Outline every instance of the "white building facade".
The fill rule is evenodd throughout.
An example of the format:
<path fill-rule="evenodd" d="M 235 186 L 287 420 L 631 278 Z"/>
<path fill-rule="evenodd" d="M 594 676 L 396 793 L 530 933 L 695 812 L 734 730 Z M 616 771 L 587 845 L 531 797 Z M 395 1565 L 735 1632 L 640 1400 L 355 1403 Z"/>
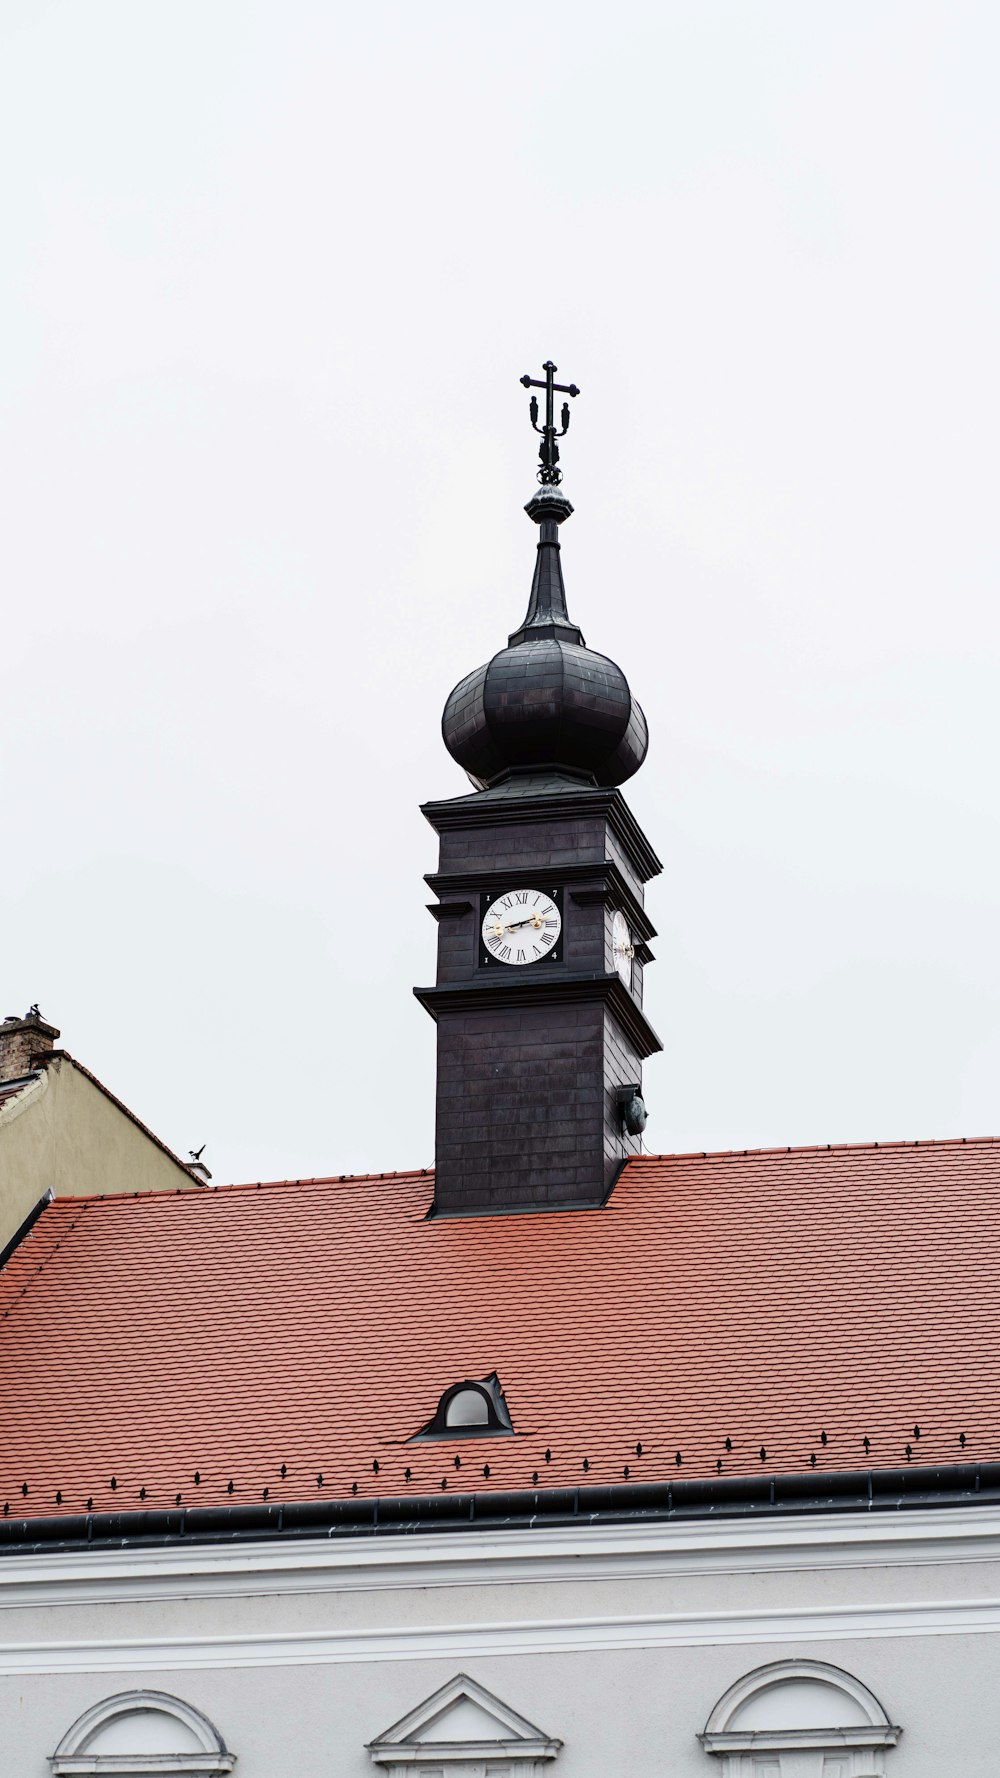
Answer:
<path fill-rule="evenodd" d="M 359 1778 L 374 1771 L 431 1778 L 699 1778 L 944 1778 L 993 1778 L 1000 1744 L 1000 1504 L 837 1514 L 272 1541 L 10 1551 L 0 1563 L 0 1710 L 4 1772 L 24 1778 L 86 1774 L 238 1774 L 243 1778 Z"/>

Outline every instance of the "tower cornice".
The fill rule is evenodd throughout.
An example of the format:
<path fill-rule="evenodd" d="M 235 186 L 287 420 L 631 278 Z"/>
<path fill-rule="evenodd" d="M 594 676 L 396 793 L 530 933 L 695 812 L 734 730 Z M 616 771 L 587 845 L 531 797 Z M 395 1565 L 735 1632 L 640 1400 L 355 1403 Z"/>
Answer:
<path fill-rule="evenodd" d="M 641 1060 L 662 1050 L 663 1046 L 655 1031 L 617 974 L 582 973 L 569 975 L 554 971 L 551 975 L 530 977 L 527 981 L 482 980 L 413 988 L 414 995 L 435 1020 L 442 1013 L 476 1013 L 493 1010 L 531 1007 L 603 1003 L 611 1010 Z"/>
<path fill-rule="evenodd" d="M 518 792 L 518 780 L 512 777 L 495 789 L 446 800 L 434 800 L 421 805 L 421 812 L 439 835 L 464 829 L 548 822 L 596 814 L 607 820 L 610 830 L 629 855 L 641 880 L 646 883 L 664 869 L 620 790 L 561 783 L 550 790 Z"/>

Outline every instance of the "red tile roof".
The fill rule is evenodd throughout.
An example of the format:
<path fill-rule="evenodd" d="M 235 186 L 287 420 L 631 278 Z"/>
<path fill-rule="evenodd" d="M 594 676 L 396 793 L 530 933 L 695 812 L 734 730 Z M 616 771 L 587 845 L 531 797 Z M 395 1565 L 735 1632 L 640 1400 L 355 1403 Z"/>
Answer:
<path fill-rule="evenodd" d="M 433 1182 L 428 1172 L 58 1201 L 47 1208 L 0 1275 L 0 1496 L 18 1516 L 164 1505 L 270 1501 L 365 1495 L 524 1488 L 633 1480 L 810 1472 L 905 1465 L 996 1458 L 1000 1438 L 1000 1142 L 990 1140 L 643 1158 L 630 1163 L 603 1210 L 427 1221 Z M 498 1371 L 516 1436 L 411 1442 L 451 1383 Z"/>

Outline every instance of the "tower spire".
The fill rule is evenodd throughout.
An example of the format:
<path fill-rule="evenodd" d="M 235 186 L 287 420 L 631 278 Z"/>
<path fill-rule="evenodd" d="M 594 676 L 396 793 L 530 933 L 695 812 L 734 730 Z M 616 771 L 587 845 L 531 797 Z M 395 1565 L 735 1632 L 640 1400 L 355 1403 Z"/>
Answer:
<path fill-rule="evenodd" d="M 509 635 L 508 646 L 454 687 L 441 720 L 445 745 L 480 789 L 493 786 L 512 774 L 569 774 L 593 785 L 616 787 L 640 767 L 648 745 L 645 719 L 622 671 L 613 661 L 587 648 L 581 632 L 569 617 L 560 559 L 559 527 L 574 511 L 560 485 L 558 440 L 564 436 L 569 422 L 568 402 L 563 404 L 560 429 L 555 422 L 555 394 L 578 395 L 578 386 L 555 383 L 556 364 L 546 361 L 544 380 L 521 377 L 522 386 L 545 390 L 545 421 L 540 425 L 538 398 L 531 398 L 531 423 L 541 437 L 539 483 L 525 510 L 539 530 L 529 606 L 521 627 Z"/>
<path fill-rule="evenodd" d="M 527 514 L 539 527 L 536 561 L 527 612 L 521 627 L 509 636 L 509 645 L 543 637 L 553 637 L 583 646 L 585 638 L 569 618 L 560 557 L 559 527 L 573 512 L 573 506 L 559 488 L 562 478 L 557 440 L 565 436 L 569 426 L 570 414 L 568 402 L 562 403 L 561 429 L 556 429 L 554 394 L 561 393 L 574 397 L 581 393 L 577 385 L 557 385 L 554 380 L 557 367 L 551 360 L 544 363 L 544 381 L 524 375 L 520 380 L 523 387 L 545 389 L 545 423 L 538 425 L 539 403 L 532 395 L 529 411 L 534 430 L 541 435 L 538 477 L 541 487 L 524 508 Z"/>

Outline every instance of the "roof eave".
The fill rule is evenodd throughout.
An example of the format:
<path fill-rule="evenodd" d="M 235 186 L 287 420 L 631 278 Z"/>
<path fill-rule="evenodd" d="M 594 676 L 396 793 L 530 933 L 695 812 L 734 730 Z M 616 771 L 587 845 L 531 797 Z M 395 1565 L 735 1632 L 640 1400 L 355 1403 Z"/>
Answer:
<path fill-rule="evenodd" d="M 627 1523 L 831 1513 L 865 1513 L 1000 1503 L 1000 1463 L 965 1464 L 755 1477 L 733 1477 L 592 1487 L 369 1498 L 62 1515 L 0 1519 L 0 1555 L 89 1546 L 143 1546 L 273 1540 L 279 1538 L 329 1538 L 531 1528 L 558 1525 Z"/>

